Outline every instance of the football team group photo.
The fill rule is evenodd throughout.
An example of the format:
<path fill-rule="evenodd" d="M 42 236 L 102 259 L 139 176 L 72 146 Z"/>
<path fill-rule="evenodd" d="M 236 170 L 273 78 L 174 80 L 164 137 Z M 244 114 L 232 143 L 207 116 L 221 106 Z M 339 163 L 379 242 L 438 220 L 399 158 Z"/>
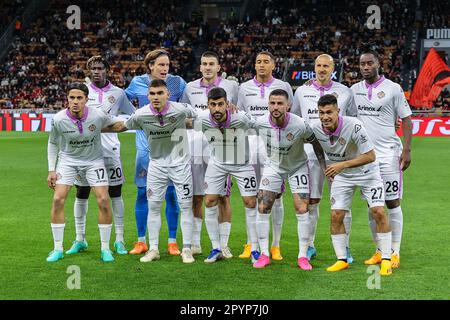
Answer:
<path fill-rule="evenodd" d="M 5 276 L 0 299 L 194 299 L 211 300 L 260 299 L 264 300 L 333 299 L 449 299 L 448 282 L 447 206 L 450 117 L 450 28 L 450 3 L 403 0 L 379 2 L 287 1 L 82 1 L 77 4 L 62 0 L 27 0 L 1 4 L 0 95 L 0 142 L 2 182 L 2 269 Z"/>

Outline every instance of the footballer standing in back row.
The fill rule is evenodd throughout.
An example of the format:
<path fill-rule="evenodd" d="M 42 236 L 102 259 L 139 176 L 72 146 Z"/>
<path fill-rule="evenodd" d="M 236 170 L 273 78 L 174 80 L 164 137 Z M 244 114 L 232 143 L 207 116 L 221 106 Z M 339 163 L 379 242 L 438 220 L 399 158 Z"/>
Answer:
<path fill-rule="evenodd" d="M 87 107 L 99 108 L 109 115 L 116 116 L 120 113 L 124 113 L 130 115 L 136 110 L 128 99 L 124 91 L 110 82 L 107 77 L 110 67 L 108 62 L 103 56 L 93 56 L 88 60 L 86 65 L 91 75 L 91 83 L 87 85 L 89 92 Z M 124 203 L 122 197 L 122 186 L 124 182 L 124 178 L 120 156 L 120 142 L 116 133 L 103 133 L 101 136 L 104 159 L 109 185 L 108 191 L 111 199 L 114 220 L 116 239 L 113 246 L 117 254 L 127 254 L 124 242 Z M 74 254 L 87 249 L 88 245 L 85 236 L 86 215 L 88 210 L 88 200 L 91 189 L 86 179 L 80 177 L 75 183 L 77 191 L 74 207 L 74 212 L 76 235 L 76 239 L 71 247 L 65 254 Z"/>
<path fill-rule="evenodd" d="M 315 60 L 314 66 L 315 74 L 315 79 L 309 81 L 303 85 L 296 89 L 291 112 L 301 117 L 307 122 L 318 121 L 319 115 L 317 103 L 320 98 L 326 94 L 332 94 L 336 96 L 340 110 L 340 115 L 351 116 L 356 117 L 356 111 L 352 91 L 344 85 L 332 80 L 332 76 L 335 69 L 334 60 L 329 54 L 320 54 Z M 308 258 L 311 259 L 315 257 L 317 253 L 314 243 L 317 224 L 319 217 L 319 204 L 322 197 L 323 189 L 325 180 L 325 176 L 311 145 L 305 143 L 305 151 L 307 154 L 311 177 L 310 202 L 308 208 L 311 221 L 311 226 L 310 243 L 308 249 Z M 344 219 L 344 223 L 348 237 L 347 240 L 349 240 L 352 219 L 350 210 L 348 210 Z M 347 262 L 352 263 L 353 259 L 351 255 L 349 243 L 347 243 Z"/>
<path fill-rule="evenodd" d="M 355 101 L 358 108 L 358 117 L 363 123 L 371 140 L 373 141 L 376 155 L 384 185 L 386 205 L 389 212 L 390 223 L 392 230 L 392 268 L 398 268 L 400 264 L 400 248 L 403 225 L 403 215 L 400 203 L 403 191 L 403 172 L 409 167 L 411 160 L 411 150 L 412 130 L 411 111 L 402 89 L 399 84 L 395 83 L 379 74 L 380 63 L 378 54 L 374 51 L 367 51 L 360 56 L 359 65 L 364 80 L 355 84 L 351 88 L 354 94 Z M 366 265 L 380 264 L 382 257 L 379 247 L 370 259 L 365 261 Z M 399 116 L 402 120 L 402 127 L 404 139 L 404 146 L 398 136 L 394 124 Z M 375 243 L 377 243 L 376 222 L 369 210 L 369 223 Z"/>
<path fill-rule="evenodd" d="M 254 118 L 268 114 L 268 102 L 270 93 L 276 89 L 281 89 L 287 91 L 289 98 L 289 104 L 292 105 L 293 99 L 293 93 L 290 84 L 279 79 L 274 78 L 272 74 L 275 68 L 275 58 L 269 51 L 262 51 L 256 55 L 255 66 L 256 76 L 252 79 L 240 85 L 238 99 L 238 108 L 248 113 Z M 280 249 L 280 242 L 284 213 L 283 200 L 281 196 L 275 200 L 272 209 L 272 238 L 271 255 L 274 260 L 283 260 Z M 264 164 L 267 158 L 266 147 L 261 138 L 254 134 L 249 135 L 250 158 L 250 162 L 255 168 L 256 177 L 258 186 L 260 181 Z M 249 258 L 251 253 L 249 241 L 250 241 L 249 224 L 255 223 L 255 221 L 247 221 L 247 243 L 244 247 L 244 252 L 238 257 L 243 258 Z M 250 216 L 245 218 L 252 219 Z"/>
<path fill-rule="evenodd" d="M 200 111 L 208 109 L 208 94 L 212 88 L 219 87 L 223 88 L 227 93 L 228 100 L 236 106 L 238 91 L 238 82 L 225 79 L 218 75 L 220 70 L 219 57 L 216 52 L 207 51 L 202 54 L 200 62 L 200 71 L 202 74 L 202 78 L 190 82 L 186 85 L 181 102 L 188 103 Z M 192 164 L 194 191 L 193 201 L 194 221 L 192 254 L 202 254 L 200 239 L 203 217 L 204 179 L 207 165 L 204 160 L 209 158 L 209 146 L 202 132 L 192 130 L 188 130 L 188 137 L 190 141 L 190 148 Z M 219 199 L 219 232 L 222 251 L 224 258 L 232 258 L 233 256 L 228 245 L 228 241 L 231 229 L 231 206 L 230 202 L 231 182 L 231 178 L 228 178 L 224 189 L 224 193 Z"/>

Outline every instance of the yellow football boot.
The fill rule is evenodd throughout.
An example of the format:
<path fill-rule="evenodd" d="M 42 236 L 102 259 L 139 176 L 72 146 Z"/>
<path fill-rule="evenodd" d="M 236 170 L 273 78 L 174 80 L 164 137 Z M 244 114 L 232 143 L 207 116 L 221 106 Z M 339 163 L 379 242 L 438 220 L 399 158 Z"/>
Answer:
<path fill-rule="evenodd" d="M 388 276 L 392 274 L 392 270 L 391 261 L 387 260 L 382 260 L 381 264 L 380 275 L 384 276 Z"/>
<path fill-rule="evenodd" d="M 247 259 L 250 258 L 251 254 L 251 244 L 245 244 L 244 246 L 244 250 L 239 256 L 239 258 L 243 259 Z"/>
<path fill-rule="evenodd" d="M 364 261 L 364 264 L 367 265 L 373 265 L 380 264 L 382 260 L 381 252 L 377 251 L 376 252 L 370 259 Z"/>
<path fill-rule="evenodd" d="M 344 261 L 340 260 L 339 259 L 336 263 L 326 269 L 329 272 L 334 272 L 343 270 L 349 268 L 349 266 L 350 264 Z"/>
<path fill-rule="evenodd" d="M 399 254 L 392 254 L 391 259 L 391 266 L 393 269 L 401 267 L 400 266 L 400 259 Z"/>
<path fill-rule="evenodd" d="M 271 247 L 271 251 L 270 249 L 272 259 L 275 260 L 279 261 L 283 259 L 283 258 L 280 251 L 280 247 Z"/>

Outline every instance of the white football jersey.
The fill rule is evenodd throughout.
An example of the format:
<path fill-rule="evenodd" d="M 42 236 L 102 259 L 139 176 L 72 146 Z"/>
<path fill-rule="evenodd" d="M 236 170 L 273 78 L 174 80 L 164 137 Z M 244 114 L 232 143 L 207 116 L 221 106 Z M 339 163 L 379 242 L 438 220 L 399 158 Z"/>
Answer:
<path fill-rule="evenodd" d="M 376 82 L 370 85 L 365 81 L 358 82 L 351 87 L 353 92 L 358 111 L 358 117 L 363 123 L 371 139 L 374 144 L 377 157 L 385 157 L 400 156 L 402 149 L 402 144 L 400 139 L 396 133 L 395 124 L 398 117 L 403 118 L 410 116 L 412 113 L 401 86 L 382 76 Z"/>
<path fill-rule="evenodd" d="M 122 113 L 130 115 L 134 113 L 135 109 L 131 102 L 127 98 L 125 92 L 120 88 L 111 84 L 110 81 L 104 88 L 98 88 L 92 82 L 88 85 L 89 91 L 88 102 L 87 104 L 89 107 L 100 108 L 106 113 L 110 115 L 116 116 Z M 103 133 L 101 137 L 104 157 L 120 157 L 120 142 L 116 133 Z"/>
<path fill-rule="evenodd" d="M 345 116 L 357 116 L 352 92 L 349 88 L 339 82 L 331 81 L 328 85 L 324 86 L 319 85 L 314 79 L 310 85 L 303 85 L 297 88 L 294 97 L 293 106 L 292 104 L 291 112 L 303 118 L 307 122 L 319 120 L 318 103 L 320 97 L 326 94 L 331 94 L 336 96 L 340 110 L 340 115 Z M 305 151 L 310 159 L 317 159 L 315 154 L 311 145 L 307 144 L 305 146 Z"/>
<path fill-rule="evenodd" d="M 211 156 L 210 161 L 214 161 L 219 164 L 228 165 L 241 165 L 249 162 L 247 129 L 254 128 L 255 120 L 246 113 L 241 111 L 234 113 L 227 111 L 227 120 L 223 123 L 217 123 L 208 109 L 199 114 L 194 126 L 195 130 L 203 130 L 211 149 Z"/>
<path fill-rule="evenodd" d="M 207 96 L 210 90 L 215 87 L 219 87 L 224 89 L 227 94 L 227 100 L 232 103 L 236 105 L 238 97 L 238 90 L 239 86 L 237 82 L 235 81 L 224 79 L 218 76 L 216 80 L 213 84 L 207 85 L 203 84 L 203 78 L 192 81 L 187 84 L 182 97 L 181 102 L 188 103 L 194 107 L 198 109 L 204 110 L 208 108 L 207 103 Z"/>
<path fill-rule="evenodd" d="M 186 133 L 186 118 L 197 118 L 197 111 L 188 104 L 173 102 L 167 102 L 166 106 L 159 112 L 150 104 L 146 105 L 139 109 L 125 122 L 125 126 L 129 129 L 134 129 L 143 130 L 150 146 L 150 153 L 151 165 L 155 165 L 169 167 L 173 167 L 190 162 L 189 146 Z"/>
<path fill-rule="evenodd" d="M 88 107 L 86 105 L 84 116 L 80 119 L 74 118 L 68 109 L 61 110 L 54 116 L 48 142 L 49 145 L 48 152 L 49 172 L 55 170 L 56 166 L 56 158 L 58 155 L 58 161 L 71 166 L 81 166 L 89 164 L 103 158 L 101 135 L 101 129 L 118 121 L 118 119 L 114 119 L 99 109 Z M 59 152 L 53 152 L 54 150 Z"/>
<path fill-rule="evenodd" d="M 323 128 L 320 121 L 312 121 L 310 125 L 316 137 L 323 149 L 329 160 L 334 163 L 353 159 L 360 155 L 375 149 L 362 123 L 358 119 L 353 117 L 339 116 L 339 123 L 337 129 L 332 133 Z M 353 168 L 344 169 L 339 175 L 344 178 L 351 179 L 357 177 L 363 177 L 372 173 L 379 172 L 379 167 L 376 161 L 365 165 Z"/>
<path fill-rule="evenodd" d="M 292 104 L 293 100 L 293 93 L 290 84 L 281 80 L 274 78 L 265 83 L 261 83 L 256 80 L 256 76 L 254 78 L 241 84 L 239 88 L 238 100 L 237 104 L 239 109 L 249 113 L 253 117 L 259 117 L 269 113 L 268 108 L 269 94 L 276 89 L 283 89 L 288 93 L 289 99 L 289 103 Z"/>
<path fill-rule="evenodd" d="M 304 151 L 304 141 L 311 141 L 315 138 L 313 132 L 309 126 L 303 119 L 296 115 L 287 112 L 285 119 L 285 123 L 280 127 L 272 122 L 270 114 L 260 117 L 256 119 L 255 127 L 258 131 L 259 135 L 265 143 L 268 157 L 265 166 L 271 166 L 278 174 L 289 174 L 296 171 L 307 162 L 307 157 Z"/>

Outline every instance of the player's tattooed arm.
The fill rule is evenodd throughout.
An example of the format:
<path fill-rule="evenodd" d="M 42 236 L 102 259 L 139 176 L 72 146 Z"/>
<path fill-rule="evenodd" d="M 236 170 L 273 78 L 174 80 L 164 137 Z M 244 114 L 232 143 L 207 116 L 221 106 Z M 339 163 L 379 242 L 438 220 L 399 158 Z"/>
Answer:
<path fill-rule="evenodd" d="M 324 173 L 326 170 L 326 162 L 324 152 L 322 147 L 317 139 L 314 139 L 311 143 L 313 146 L 314 151 L 319 162 L 320 166 Z"/>
<path fill-rule="evenodd" d="M 265 214 L 267 214 L 271 211 L 273 204 L 276 199 L 278 195 L 276 192 L 273 192 L 265 190 L 259 190 L 258 195 L 259 211 Z"/>

